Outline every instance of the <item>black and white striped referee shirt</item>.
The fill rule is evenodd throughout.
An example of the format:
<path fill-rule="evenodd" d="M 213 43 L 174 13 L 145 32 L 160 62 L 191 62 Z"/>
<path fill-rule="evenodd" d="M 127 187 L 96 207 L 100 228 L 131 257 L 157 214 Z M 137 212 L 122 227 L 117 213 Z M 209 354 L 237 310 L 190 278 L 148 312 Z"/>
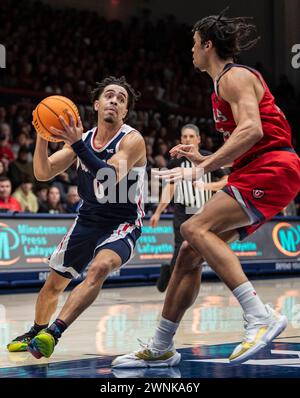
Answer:
<path fill-rule="evenodd" d="M 199 189 L 195 189 L 192 181 L 187 181 L 183 180 L 178 182 L 176 188 L 174 198 L 174 203 L 179 204 L 185 207 L 200 208 L 212 197 L 213 193 L 212 191 L 205 190 Z M 213 172 L 205 174 L 202 178 L 202 183 L 209 183 L 217 181 L 227 174 L 221 169 Z M 186 168 L 193 167 L 192 163 L 188 159 L 184 158 L 178 159 L 172 159 L 168 164 L 168 168 L 171 169 L 177 167 L 182 167 Z M 200 154 L 204 156 L 207 156 L 211 154 L 211 152 L 203 150 L 199 150 Z"/>

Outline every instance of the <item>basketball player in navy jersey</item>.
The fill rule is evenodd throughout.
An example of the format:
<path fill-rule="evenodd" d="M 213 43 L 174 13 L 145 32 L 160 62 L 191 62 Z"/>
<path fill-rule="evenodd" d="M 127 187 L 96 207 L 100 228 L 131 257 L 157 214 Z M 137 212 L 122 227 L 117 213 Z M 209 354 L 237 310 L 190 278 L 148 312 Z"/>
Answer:
<path fill-rule="evenodd" d="M 252 68 L 235 63 L 236 56 L 244 49 L 250 48 L 257 42 L 257 38 L 250 40 L 251 34 L 255 32 L 255 27 L 244 18 L 226 18 L 223 13 L 206 17 L 198 21 L 194 27 L 193 63 L 196 68 L 209 74 L 214 82 L 214 91 L 212 95 L 212 104 L 217 131 L 221 133 L 226 141 L 222 147 L 210 156 L 202 156 L 194 147 L 180 144 L 170 150 L 171 156 L 177 158 L 184 156 L 197 165 L 188 177 L 188 171 L 181 168 L 158 172 L 158 176 L 169 182 L 184 178 L 194 178 L 217 169 L 227 164 L 234 164 L 227 185 L 207 202 L 200 212 L 181 225 L 181 233 L 185 240 L 181 247 L 174 270 L 169 284 L 161 318 L 151 341 L 136 352 L 118 357 L 111 364 L 116 367 L 129 367 L 174 366 L 180 362 L 180 354 L 175 349 L 173 339 L 180 322 L 186 311 L 195 302 L 200 288 L 202 264 L 205 259 L 232 292 L 244 312 L 245 332 L 241 343 L 236 346 L 229 358 L 230 362 L 237 363 L 245 362 L 279 335 L 287 327 L 287 318 L 262 301 L 245 274 L 237 257 L 228 244 L 237 239 L 241 240 L 252 233 L 277 214 L 283 208 L 289 204 L 298 193 L 300 185 L 300 160 L 292 146 L 291 139 L 291 129 L 282 111 L 278 108 L 268 87 L 260 73 Z"/>
<path fill-rule="evenodd" d="M 98 84 L 92 94 L 93 107 L 97 114 L 97 126 L 84 134 L 80 119 L 77 126 L 70 112 L 67 117 L 60 117 L 62 130 L 52 129 L 52 133 L 65 142 L 65 147 L 48 158 L 48 149 L 47 142 L 38 136 L 34 156 L 34 169 L 36 178 L 41 181 L 47 181 L 64 171 L 77 159 L 78 183 L 78 191 L 82 201 L 78 216 L 69 231 L 57 247 L 50 259 L 50 274 L 37 299 L 34 325 L 27 333 L 14 339 L 7 348 L 12 352 L 28 350 L 35 358 L 49 357 L 62 334 L 96 298 L 105 280 L 111 272 L 115 271 L 131 259 L 135 244 L 141 233 L 143 213 L 143 186 L 146 161 L 145 143 L 140 133 L 124 122 L 129 112 L 133 109 L 137 95 L 124 78 L 108 77 Z M 48 326 L 51 317 L 56 309 L 59 295 L 63 292 L 73 278 L 77 278 L 89 264 L 86 279 L 73 289 L 55 321 Z M 106 195 L 105 191 L 113 190 L 113 195 Z M 131 198 L 128 192 L 133 192 Z"/>

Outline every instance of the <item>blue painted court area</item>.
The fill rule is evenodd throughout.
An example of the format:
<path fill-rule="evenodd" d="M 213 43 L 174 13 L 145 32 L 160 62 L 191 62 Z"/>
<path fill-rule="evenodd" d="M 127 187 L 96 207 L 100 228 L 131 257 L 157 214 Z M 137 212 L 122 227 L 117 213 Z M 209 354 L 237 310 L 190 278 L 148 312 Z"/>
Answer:
<path fill-rule="evenodd" d="M 180 366 L 175 368 L 139 369 L 112 369 L 110 365 L 113 358 L 109 357 L 77 360 L 49 364 L 24 366 L 5 368 L 0 368 L 0 378 L 178 378 L 196 378 L 203 379 L 230 378 L 283 378 L 300 379 L 300 344 L 281 342 L 277 342 L 272 344 L 258 354 L 252 359 L 243 364 L 237 365 L 230 365 L 227 359 L 236 344 L 228 344 L 196 347 L 181 349 L 182 359 Z"/>

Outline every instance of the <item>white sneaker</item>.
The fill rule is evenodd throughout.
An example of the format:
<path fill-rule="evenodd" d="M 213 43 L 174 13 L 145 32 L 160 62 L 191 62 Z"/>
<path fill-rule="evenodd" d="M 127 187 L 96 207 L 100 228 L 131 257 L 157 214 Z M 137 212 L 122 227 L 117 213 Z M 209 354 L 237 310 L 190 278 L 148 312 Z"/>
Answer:
<path fill-rule="evenodd" d="M 161 377 L 168 378 L 181 378 L 181 373 L 179 367 L 158 367 L 152 368 L 154 367 L 148 368 L 123 368 L 113 367 L 112 370 L 113 375 L 117 378 L 163 378 Z"/>
<path fill-rule="evenodd" d="M 260 350 L 266 346 L 286 328 L 287 324 L 287 320 L 286 316 L 276 313 L 270 306 L 266 304 L 266 309 L 269 314 L 266 318 L 259 318 L 249 314 L 244 314 L 245 326 L 246 332 L 243 341 L 234 350 L 229 358 L 231 363 L 238 363 L 246 361 Z"/>
<path fill-rule="evenodd" d="M 142 348 L 138 351 L 128 354 L 116 357 L 112 363 L 112 368 L 137 368 L 158 367 L 162 367 L 175 366 L 179 364 L 181 356 L 176 350 L 173 343 L 165 350 L 161 351 L 156 349 L 151 346 L 151 341 L 147 344 L 143 343 L 139 341 Z"/>

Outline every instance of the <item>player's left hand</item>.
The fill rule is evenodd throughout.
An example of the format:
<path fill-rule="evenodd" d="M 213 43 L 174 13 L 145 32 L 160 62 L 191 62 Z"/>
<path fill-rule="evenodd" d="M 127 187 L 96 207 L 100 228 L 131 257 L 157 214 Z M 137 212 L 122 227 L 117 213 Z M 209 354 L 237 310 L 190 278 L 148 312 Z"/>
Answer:
<path fill-rule="evenodd" d="M 69 119 L 69 123 L 67 123 L 67 122 L 63 116 L 59 116 L 59 119 L 63 127 L 63 130 L 57 129 L 53 127 L 50 128 L 51 133 L 58 138 L 62 140 L 67 144 L 71 145 L 78 141 L 82 138 L 83 131 L 83 126 L 80 117 L 78 118 L 78 122 L 76 126 L 76 124 L 73 115 L 68 110 L 67 113 Z"/>
<path fill-rule="evenodd" d="M 204 169 L 200 167 L 185 168 L 181 167 L 171 169 L 167 170 L 161 170 L 163 171 L 153 169 L 152 172 L 155 178 L 157 178 L 169 183 L 174 183 L 183 180 L 191 180 L 189 181 L 197 180 L 202 177 L 204 173 Z"/>

